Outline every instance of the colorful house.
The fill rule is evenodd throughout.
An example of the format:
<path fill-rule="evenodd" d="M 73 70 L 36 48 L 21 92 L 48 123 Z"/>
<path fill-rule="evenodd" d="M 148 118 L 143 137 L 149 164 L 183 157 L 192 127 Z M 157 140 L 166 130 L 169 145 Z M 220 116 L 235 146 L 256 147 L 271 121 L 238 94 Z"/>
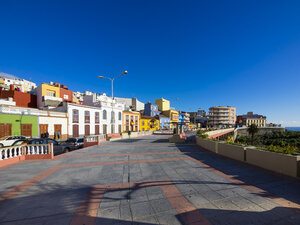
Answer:
<path fill-rule="evenodd" d="M 131 111 L 123 111 L 123 132 L 134 131 L 139 131 L 140 129 L 140 114 L 139 112 Z"/>
<path fill-rule="evenodd" d="M 3 87 L 0 87 L 0 98 L 3 99 L 12 98 L 13 100 L 16 104 L 16 106 L 25 107 L 36 108 L 37 106 L 37 96 L 32 94 L 19 91 L 15 90 L 15 86 L 14 85 L 10 85 L 10 89 L 8 90 L 3 90 Z"/>
<path fill-rule="evenodd" d="M 161 111 L 166 111 L 170 110 L 170 101 L 169 101 L 165 99 L 161 98 L 162 99 L 157 99 L 155 100 L 155 104 L 158 105 L 158 110 Z"/>
<path fill-rule="evenodd" d="M 63 102 L 73 102 L 73 92 L 66 87 L 65 85 L 61 85 L 57 83 L 50 82 L 49 84 L 45 83 L 40 84 L 36 89 L 37 99 L 37 107 L 41 109 L 46 108 L 54 108 L 58 106 Z"/>
<path fill-rule="evenodd" d="M 159 124 L 160 130 L 164 130 L 168 129 L 166 130 L 170 129 L 170 118 L 165 116 L 161 114 L 155 117 L 159 120 Z"/>
<path fill-rule="evenodd" d="M 30 137 L 39 137 L 43 134 L 47 132 L 49 133 L 49 137 L 52 138 L 59 133 L 60 139 L 68 139 L 68 119 L 66 113 L 58 112 L 54 112 L 29 108 L 11 106 L 5 105 L 7 106 L 0 106 L 0 137 L 9 136 L 21 136 L 19 135 Z"/>
<path fill-rule="evenodd" d="M 140 131 L 150 131 L 148 130 L 154 131 L 159 130 L 159 120 L 157 118 L 149 116 L 141 116 L 140 123 Z"/>
<path fill-rule="evenodd" d="M 148 102 L 145 104 L 144 115 L 148 116 L 152 116 L 152 117 L 156 116 L 160 114 L 160 111 L 158 109 L 158 105 L 154 104 L 150 102 Z"/>
<path fill-rule="evenodd" d="M 172 109 L 164 111 L 163 110 L 162 114 L 169 118 L 170 118 L 170 129 L 178 128 L 177 127 L 179 119 L 179 115 L 178 111 L 174 110 L 170 110 Z"/>

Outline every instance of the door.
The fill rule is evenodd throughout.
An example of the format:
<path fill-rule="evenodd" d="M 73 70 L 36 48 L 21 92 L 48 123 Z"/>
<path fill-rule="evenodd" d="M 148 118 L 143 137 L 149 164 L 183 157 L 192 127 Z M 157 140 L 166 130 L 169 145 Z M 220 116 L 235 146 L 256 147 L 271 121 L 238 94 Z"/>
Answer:
<path fill-rule="evenodd" d="M 100 133 L 99 129 L 99 125 L 95 125 L 95 135 L 99 135 Z"/>
<path fill-rule="evenodd" d="M 111 125 L 111 134 L 115 133 L 114 129 L 114 125 Z"/>
<path fill-rule="evenodd" d="M 48 132 L 48 124 L 41 124 L 39 125 L 40 137 L 43 133 L 44 134 Z"/>
<path fill-rule="evenodd" d="M 55 124 L 54 127 L 54 131 L 56 135 L 57 139 L 60 139 L 62 135 L 61 133 L 61 129 L 62 125 L 60 124 Z"/>
<path fill-rule="evenodd" d="M 107 125 L 105 123 L 103 126 L 103 134 L 107 134 Z"/>
<path fill-rule="evenodd" d="M 73 137 L 79 137 L 79 125 L 73 125 Z"/>
<path fill-rule="evenodd" d="M 21 124 L 21 135 L 24 136 L 28 137 L 32 137 L 32 124 Z"/>
<path fill-rule="evenodd" d="M 121 126 L 123 125 L 118 125 L 118 132 L 121 133 L 122 131 L 121 130 Z"/>
<path fill-rule="evenodd" d="M 0 125 L 0 138 L 3 137 L 7 136 L 11 136 L 12 134 L 12 124 L 9 124 L 3 123 L 1 124 Z"/>
<path fill-rule="evenodd" d="M 90 134 L 90 125 L 85 125 L 85 136 L 89 136 Z"/>

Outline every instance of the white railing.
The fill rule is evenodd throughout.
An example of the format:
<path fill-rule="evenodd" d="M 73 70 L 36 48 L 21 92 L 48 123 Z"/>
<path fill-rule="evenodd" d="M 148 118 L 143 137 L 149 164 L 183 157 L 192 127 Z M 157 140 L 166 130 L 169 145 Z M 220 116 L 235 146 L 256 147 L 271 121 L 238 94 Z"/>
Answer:
<path fill-rule="evenodd" d="M 50 154 L 51 152 L 51 145 L 49 144 L 37 144 L 33 145 L 27 145 L 23 146 L 24 150 L 26 155 L 33 155 Z"/>
<path fill-rule="evenodd" d="M 6 147 L 0 148 L 0 154 L 1 152 L 0 157 L 1 155 L 0 160 L 0 161 L 3 160 L 12 158 L 20 156 L 24 154 L 24 151 L 23 146 L 13 146 L 11 147 Z"/>
<path fill-rule="evenodd" d="M 98 139 L 102 140 L 100 139 L 106 139 L 106 135 L 104 134 L 100 134 L 102 135 L 98 135 L 86 136 L 84 138 L 84 142 L 98 142 Z"/>
<path fill-rule="evenodd" d="M 36 145 L 32 145 L 14 146 L 0 148 L 0 161 L 12 158 L 17 157 L 24 155 L 39 155 L 50 154 L 52 153 L 52 149 L 51 144 L 40 144 Z"/>

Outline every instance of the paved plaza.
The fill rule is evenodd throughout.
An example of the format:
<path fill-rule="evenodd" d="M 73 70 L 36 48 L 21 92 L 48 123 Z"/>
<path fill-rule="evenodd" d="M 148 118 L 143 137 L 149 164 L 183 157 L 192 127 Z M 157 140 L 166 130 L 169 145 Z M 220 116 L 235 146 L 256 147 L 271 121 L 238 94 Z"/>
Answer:
<path fill-rule="evenodd" d="M 28 161 L 10 166 L 0 168 L 0 225 L 22 225 L 26 224 L 61 225 L 69 224 L 73 225 L 144 224 L 168 224 L 172 225 L 183 224 L 201 224 L 205 225 L 214 224 L 218 225 L 257 224 L 284 225 L 300 224 L 300 182 L 294 179 L 279 175 L 209 153 L 193 144 L 182 144 L 178 145 L 168 142 L 168 136 L 162 136 L 156 135 L 103 143 L 101 146 L 94 146 L 55 157 L 55 160 L 35 161 Z"/>

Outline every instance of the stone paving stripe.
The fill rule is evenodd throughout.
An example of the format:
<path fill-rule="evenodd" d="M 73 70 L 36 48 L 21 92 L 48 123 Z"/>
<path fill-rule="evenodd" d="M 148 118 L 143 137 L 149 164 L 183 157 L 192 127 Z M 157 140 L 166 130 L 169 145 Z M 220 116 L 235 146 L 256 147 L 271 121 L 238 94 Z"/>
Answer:
<path fill-rule="evenodd" d="M 179 158 L 174 158 L 160 159 L 156 159 L 142 160 L 124 161 L 116 161 L 108 162 L 90 163 L 83 163 L 73 164 L 61 165 L 61 167 L 77 167 L 90 166 L 107 165 L 113 165 L 128 164 L 143 163 L 160 162 L 174 161 L 181 160 L 185 160 L 189 158 L 185 157 L 177 157 Z"/>
<path fill-rule="evenodd" d="M 198 211 L 196 207 L 191 204 L 181 193 L 171 181 L 153 181 L 149 182 L 124 183 L 120 184 L 98 185 L 92 187 L 90 191 L 86 196 L 83 201 L 77 209 L 75 214 L 72 219 L 70 225 L 80 225 L 85 224 L 94 225 L 96 222 L 97 213 L 100 206 L 101 201 L 106 191 L 112 191 L 116 190 L 120 191 L 128 189 L 136 189 L 140 188 L 157 186 L 161 188 L 167 199 L 178 214 L 185 225 L 211 225 L 211 223 Z"/>
<path fill-rule="evenodd" d="M 166 186 L 162 186 L 161 188 L 172 207 L 174 208 L 179 215 L 184 224 L 189 225 L 211 225 L 211 224 L 208 219 L 201 214 L 199 210 L 184 197 L 174 184 L 172 185 Z"/>
<path fill-rule="evenodd" d="M 79 206 L 77 209 L 75 214 L 72 219 L 70 223 L 70 225 L 80 225 L 87 224 L 85 225 L 95 224 L 98 210 L 99 207 L 102 199 L 104 195 L 106 188 L 107 187 L 100 188 L 92 187 L 91 189 L 86 196 L 84 200 Z"/>
<path fill-rule="evenodd" d="M 109 165 L 125 164 L 144 163 L 159 162 L 172 161 L 188 159 L 189 158 L 184 157 L 180 157 L 180 158 L 157 159 L 145 160 L 125 161 L 116 161 L 110 162 L 94 163 L 76 164 L 62 165 L 58 165 L 50 168 L 45 171 L 44 171 L 32 178 L 8 190 L 0 195 L 0 204 L 6 200 L 10 199 L 24 191 L 33 185 L 34 185 L 47 177 L 61 168 L 78 167 L 88 166 Z"/>
<path fill-rule="evenodd" d="M 39 182 L 44 179 L 48 176 L 60 169 L 60 166 L 55 166 L 42 172 L 30 179 L 8 190 L 0 195 L 0 204 L 6 200 L 10 199 L 24 191 L 33 185 Z"/>
<path fill-rule="evenodd" d="M 255 194 L 262 196 L 267 199 L 283 207 L 289 208 L 293 210 L 295 213 L 300 214 L 300 205 L 296 203 L 280 197 L 266 191 L 258 187 L 251 185 L 247 184 L 244 182 L 235 178 L 233 175 L 229 175 L 222 172 L 198 160 L 191 157 L 189 159 L 200 165 L 205 167 L 216 174 L 226 179 L 235 184 L 237 184 L 241 187 Z"/>
<path fill-rule="evenodd" d="M 90 157 L 103 157 L 120 156 L 137 156 L 154 155 L 159 155 L 176 154 L 181 154 L 192 153 L 190 152 L 182 152 L 179 151 L 175 152 L 166 152 L 148 153 L 133 153 L 115 154 L 105 154 L 87 155 L 68 155 L 60 158 L 73 158 Z"/>

